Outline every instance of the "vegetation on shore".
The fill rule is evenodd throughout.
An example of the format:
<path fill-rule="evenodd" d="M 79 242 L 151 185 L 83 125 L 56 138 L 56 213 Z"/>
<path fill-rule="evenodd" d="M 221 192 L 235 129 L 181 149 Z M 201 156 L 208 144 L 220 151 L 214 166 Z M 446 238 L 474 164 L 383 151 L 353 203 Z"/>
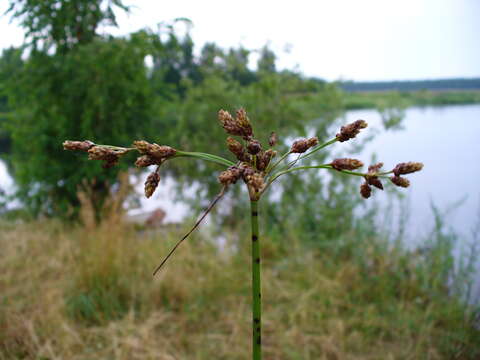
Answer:
<path fill-rule="evenodd" d="M 0 241 L 0 359 L 81 359 L 94 358 L 137 359 L 244 359 L 250 357 L 250 306 L 249 241 L 224 228 L 225 246 L 217 246 L 215 229 L 194 235 L 158 277 L 152 280 L 151 269 L 185 229 L 164 228 L 157 232 L 135 230 L 121 223 L 106 222 L 97 228 L 68 227 L 52 220 L 17 225 L 2 222 Z M 445 251 L 445 238 L 440 231 L 432 237 L 433 245 L 428 253 L 410 252 L 390 242 L 373 228 L 362 225 L 351 231 L 337 234 L 332 241 L 309 246 L 296 234 L 302 232 L 292 229 L 280 239 L 272 233 L 264 234 L 263 255 L 264 259 L 263 284 L 264 292 L 264 350 L 266 359 L 477 359 L 480 354 L 480 332 L 474 327 L 475 313 L 454 297 L 445 285 L 446 278 L 452 275 L 450 257 Z"/>
<path fill-rule="evenodd" d="M 463 90 L 447 91 L 420 90 L 418 91 L 385 91 L 363 92 L 347 92 L 343 93 L 343 105 L 345 110 L 362 109 L 380 109 L 390 107 L 396 107 L 400 106 L 403 108 L 414 106 L 431 106 L 454 105 L 475 104 L 480 103 L 480 90 Z"/>

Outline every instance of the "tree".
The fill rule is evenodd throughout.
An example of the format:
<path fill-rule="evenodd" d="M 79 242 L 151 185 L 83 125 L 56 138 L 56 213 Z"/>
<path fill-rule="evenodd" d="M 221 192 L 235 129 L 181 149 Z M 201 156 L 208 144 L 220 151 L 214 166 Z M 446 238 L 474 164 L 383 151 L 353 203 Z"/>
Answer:
<path fill-rule="evenodd" d="M 13 174 L 18 186 L 20 199 L 37 214 L 65 215 L 79 203 L 77 192 L 82 188 L 89 187 L 90 200 L 98 212 L 115 181 L 120 168 L 108 172 L 94 164 L 85 161 L 79 166 L 64 154 L 60 145 L 64 138 L 102 139 L 128 145 L 132 136 L 147 136 L 151 124 L 152 94 L 144 62 L 148 46 L 143 36 L 133 36 L 126 38 L 115 38 L 97 35 L 97 27 L 103 22 L 115 23 L 115 17 L 110 4 L 125 8 L 119 1 L 87 1 L 83 0 L 65 1 L 27 1 L 19 0 L 12 2 L 11 9 L 14 17 L 19 17 L 30 39 L 30 54 L 15 83 L 7 84 L 10 105 L 14 111 L 9 120 L 9 128 L 12 138 Z M 89 183 L 82 182 L 84 178 L 94 179 Z"/>

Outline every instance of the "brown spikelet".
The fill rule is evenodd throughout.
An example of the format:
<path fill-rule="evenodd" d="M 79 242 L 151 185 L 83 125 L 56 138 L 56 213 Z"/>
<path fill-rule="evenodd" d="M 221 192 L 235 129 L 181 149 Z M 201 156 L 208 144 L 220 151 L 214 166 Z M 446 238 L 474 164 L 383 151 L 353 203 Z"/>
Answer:
<path fill-rule="evenodd" d="M 235 119 L 238 125 L 242 130 L 242 135 L 244 139 L 248 139 L 253 136 L 253 131 L 251 126 L 250 121 L 245 110 L 246 109 L 241 108 L 236 111 L 236 119 Z"/>
<path fill-rule="evenodd" d="M 270 147 L 272 147 L 276 145 L 278 141 L 278 138 L 276 133 L 275 132 L 271 132 L 268 142 Z"/>
<path fill-rule="evenodd" d="M 381 190 L 385 189 L 383 187 L 383 185 L 379 178 L 375 176 L 365 176 L 365 178 L 368 184 L 374 186 L 379 189 Z"/>
<path fill-rule="evenodd" d="M 259 141 L 255 139 L 251 139 L 248 143 L 247 145 L 247 149 L 250 154 L 255 155 L 262 151 L 262 147 Z"/>
<path fill-rule="evenodd" d="M 63 142 L 63 146 L 64 150 L 79 151 L 87 151 L 95 145 L 94 143 L 88 140 L 80 141 L 74 141 L 68 140 Z"/>
<path fill-rule="evenodd" d="M 354 170 L 359 168 L 363 166 L 363 164 L 360 160 L 348 158 L 339 158 L 341 159 L 336 159 L 331 163 L 330 164 L 333 168 L 339 171 L 344 170 Z"/>
<path fill-rule="evenodd" d="M 251 126 L 250 131 L 240 124 L 238 117 L 234 119 L 229 112 L 222 109 L 218 113 L 218 118 L 222 126 L 228 134 L 233 135 L 241 136 L 245 138 L 247 137 L 246 133 L 251 133 Z"/>
<path fill-rule="evenodd" d="M 360 187 L 360 193 L 363 198 L 368 199 L 371 195 L 371 188 L 367 182 L 364 182 Z"/>
<path fill-rule="evenodd" d="M 401 163 L 397 164 L 395 168 L 393 169 L 393 173 L 397 176 L 398 176 L 415 172 L 420 171 L 423 167 L 423 163 L 417 162 L 408 162 L 406 163 Z"/>
<path fill-rule="evenodd" d="M 147 167 L 151 165 L 159 164 L 161 163 L 157 160 L 148 155 L 143 155 L 139 157 L 138 157 L 135 163 L 136 166 L 139 167 Z"/>
<path fill-rule="evenodd" d="M 410 183 L 410 182 L 407 178 L 399 176 L 392 176 L 394 177 L 390 177 L 391 182 L 397 186 L 406 188 L 409 187 Z"/>
<path fill-rule="evenodd" d="M 169 146 L 161 145 L 154 143 L 153 144 L 143 140 L 139 140 L 134 142 L 134 146 L 141 154 L 145 154 L 158 160 L 166 159 L 171 157 L 176 154 L 176 150 Z"/>
<path fill-rule="evenodd" d="M 302 153 L 306 152 L 309 148 L 316 146 L 318 143 L 318 138 L 316 137 L 311 137 L 313 138 L 305 139 L 300 139 L 295 141 L 292 145 L 290 151 L 292 153 Z"/>
<path fill-rule="evenodd" d="M 242 176 L 242 170 L 237 167 L 234 166 L 230 167 L 221 173 L 218 177 L 219 182 L 224 185 L 228 185 L 236 183 L 238 179 Z"/>
<path fill-rule="evenodd" d="M 147 178 L 145 182 L 144 188 L 144 192 L 146 197 L 149 198 L 152 196 L 156 189 L 159 183 L 160 179 L 160 175 L 155 171 L 150 174 Z"/>
<path fill-rule="evenodd" d="M 356 137 L 360 131 L 362 129 L 367 127 L 369 125 L 363 120 L 358 120 L 345 126 L 342 126 L 340 131 L 341 132 L 337 133 L 336 137 L 338 141 L 343 142 L 347 141 Z"/>
<path fill-rule="evenodd" d="M 379 163 L 371 165 L 368 168 L 368 175 L 365 176 L 365 179 L 368 184 L 374 186 L 379 189 L 382 190 L 384 189 L 382 183 L 378 177 L 377 174 L 383 165 L 383 163 Z"/>
<path fill-rule="evenodd" d="M 373 174 L 378 173 L 379 170 L 383 167 L 383 163 L 381 162 L 369 166 L 368 168 L 368 172 L 369 174 Z"/>
<path fill-rule="evenodd" d="M 114 166 L 118 163 L 119 157 L 125 154 L 128 150 L 118 150 L 107 147 L 101 146 L 92 146 L 88 151 L 88 158 L 91 160 L 101 160 L 105 162 L 101 165 L 105 168 L 110 168 Z"/>
<path fill-rule="evenodd" d="M 270 149 L 266 151 L 257 156 L 258 159 L 257 164 L 257 169 L 261 171 L 265 170 L 268 166 L 272 158 L 276 156 L 277 152 L 272 149 Z"/>
<path fill-rule="evenodd" d="M 256 192 L 258 192 L 262 190 L 265 184 L 264 183 L 263 177 L 259 174 L 257 173 L 252 174 L 254 175 L 249 175 L 247 179 L 247 184 L 251 186 Z"/>
<path fill-rule="evenodd" d="M 136 140 L 138 141 L 134 141 L 133 146 L 142 154 L 147 154 L 152 144 L 149 143 L 149 142 L 142 140 Z"/>

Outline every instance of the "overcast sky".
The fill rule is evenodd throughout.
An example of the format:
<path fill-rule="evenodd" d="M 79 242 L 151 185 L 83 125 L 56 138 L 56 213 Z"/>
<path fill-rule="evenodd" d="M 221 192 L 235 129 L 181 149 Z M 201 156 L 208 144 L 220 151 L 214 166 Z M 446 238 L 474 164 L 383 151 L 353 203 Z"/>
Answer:
<path fill-rule="evenodd" d="M 362 80 L 418 79 L 480 76 L 480 0 L 316 0 L 275 1 L 257 0 L 228 1 L 190 0 L 161 1 L 151 0 L 124 0 L 125 4 L 134 5 L 131 14 L 119 16 L 119 28 L 115 34 L 126 34 L 144 27 L 155 27 L 158 22 L 171 20 L 178 17 L 187 17 L 193 21 L 192 35 L 198 51 L 202 44 L 213 41 L 223 47 L 242 45 L 251 49 L 257 49 L 267 43 L 277 52 L 279 68 L 296 68 L 306 74 L 332 80 L 341 79 Z M 14 23 L 10 25 L 8 17 L 1 17 L 0 22 L 0 48 L 22 44 L 23 30 Z M 0 0 L 0 11 L 4 11 L 8 4 L 8 0 Z"/>

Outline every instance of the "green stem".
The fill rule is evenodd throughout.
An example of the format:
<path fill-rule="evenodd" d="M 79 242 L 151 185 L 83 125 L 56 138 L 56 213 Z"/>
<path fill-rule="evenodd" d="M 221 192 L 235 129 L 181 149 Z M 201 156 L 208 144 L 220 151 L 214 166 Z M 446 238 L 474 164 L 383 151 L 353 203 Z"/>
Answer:
<path fill-rule="evenodd" d="M 172 157 L 191 157 L 200 159 L 216 163 L 225 166 L 233 166 L 236 165 L 232 162 L 228 160 L 218 156 L 206 153 L 196 152 L 191 152 L 177 151 L 177 153 Z"/>
<path fill-rule="evenodd" d="M 300 156 L 296 159 L 288 164 L 280 170 L 282 170 L 289 169 L 299 161 L 305 158 L 310 156 L 316 152 L 330 145 L 334 144 L 337 140 L 337 138 L 334 138 L 330 140 L 316 147 L 315 147 L 309 152 Z"/>
<path fill-rule="evenodd" d="M 261 360 L 262 356 L 261 351 L 261 280 L 260 249 L 258 225 L 258 202 L 251 199 L 251 222 L 252 244 L 252 320 L 252 325 L 253 331 L 252 336 L 253 356 L 253 360 Z"/>
<path fill-rule="evenodd" d="M 277 166 L 289 155 L 291 154 L 291 151 L 288 151 L 277 161 L 271 166 L 267 167 L 266 173 L 268 174 Z"/>
<path fill-rule="evenodd" d="M 301 166 L 289 169 L 282 171 L 280 171 L 273 176 L 268 182 L 264 188 L 261 193 L 263 194 L 267 189 L 276 179 L 282 175 L 292 172 L 301 170 L 312 169 L 324 169 L 333 170 L 345 174 L 363 177 L 370 174 L 356 172 L 345 170 L 337 170 L 333 168 L 330 164 L 322 164 L 324 165 L 308 166 Z M 388 174 L 392 173 L 394 171 L 385 172 L 379 173 L 376 176 L 383 178 L 388 178 Z"/>

